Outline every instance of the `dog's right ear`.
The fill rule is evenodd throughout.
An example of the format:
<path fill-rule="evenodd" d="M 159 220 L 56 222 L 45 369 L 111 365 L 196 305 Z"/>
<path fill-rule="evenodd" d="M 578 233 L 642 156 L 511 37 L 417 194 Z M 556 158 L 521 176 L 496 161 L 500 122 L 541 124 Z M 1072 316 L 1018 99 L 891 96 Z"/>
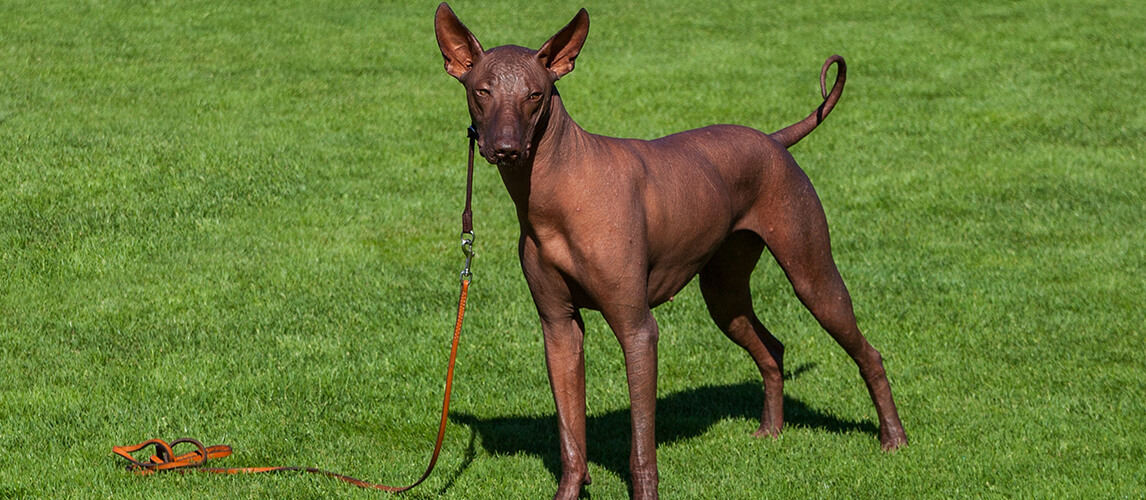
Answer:
<path fill-rule="evenodd" d="M 438 6 L 435 17 L 435 31 L 438 44 L 445 61 L 445 68 L 448 73 L 458 79 L 462 79 L 480 58 L 484 51 L 477 39 L 457 17 L 447 4 L 443 2 Z"/>

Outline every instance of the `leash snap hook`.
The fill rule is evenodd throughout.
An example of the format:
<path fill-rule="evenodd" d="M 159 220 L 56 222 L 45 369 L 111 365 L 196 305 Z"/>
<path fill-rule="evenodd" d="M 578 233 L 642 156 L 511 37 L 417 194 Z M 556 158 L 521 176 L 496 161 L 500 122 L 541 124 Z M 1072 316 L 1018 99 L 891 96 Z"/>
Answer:
<path fill-rule="evenodd" d="M 472 273 L 470 269 L 472 260 L 475 255 L 473 248 L 475 237 L 474 232 L 470 231 L 461 233 L 461 245 L 463 253 L 465 257 L 464 266 L 459 278 L 463 281 L 469 281 L 472 277 Z"/>

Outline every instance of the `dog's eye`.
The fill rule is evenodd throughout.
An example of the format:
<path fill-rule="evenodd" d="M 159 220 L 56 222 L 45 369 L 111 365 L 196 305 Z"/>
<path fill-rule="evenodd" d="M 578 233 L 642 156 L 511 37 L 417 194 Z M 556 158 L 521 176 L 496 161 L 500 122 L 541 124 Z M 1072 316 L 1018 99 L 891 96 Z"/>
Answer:
<path fill-rule="evenodd" d="M 528 96 L 529 100 L 534 101 L 540 100 L 543 97 L 543 93 L 539 92 L 533 92 Z"/>
<path fill-rule="evenodd" d="M 483 88 L 479 88 L 474 90 L 474 94 L 477 96 L 482 97 L 487 97 L 490 95 L 490 91 L 487 89 Z"/>

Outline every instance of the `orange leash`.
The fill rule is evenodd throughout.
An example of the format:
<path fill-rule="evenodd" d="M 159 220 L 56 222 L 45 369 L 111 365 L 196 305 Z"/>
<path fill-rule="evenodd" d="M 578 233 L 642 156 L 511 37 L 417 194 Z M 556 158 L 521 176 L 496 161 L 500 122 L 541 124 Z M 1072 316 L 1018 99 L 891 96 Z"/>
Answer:
<path fill-rule="evenodd" d="M 196 472 L 223 474 L 248 474 L 299 471 L 327 476 L 363 488 L 380 490 L 397 493 L 412 489 L 428 478 L 435 466 L 442 448 L 447 424 L 455 364 L 472 273 L 470 267 L 473 256 L 473 243 L 475 239 L 472 224 L 472 184 L 475 142 L 477 138 L 476 130 L 472 126 L 468 129 L 469 145 L 465 207 L 463 213 L 461 240 L 465 261 L 460 277 L 461 286 L 456 320 L 448 364 L 440 423 L 435 445 L 429 464 L 420 478 L 410 485 L 398 487 L 369 482 L 341 474 L 311 467 L 288 466 L 223 468 L 203 467 L 208 460 L 221 458 L 231 455 L 232 449 L 227 445 L 204 446 L 199 440 L 184 437 L 168 443 L 159 439 L 151 439 L 133 446 L 113 446 L 112 452 L 128 460 L 128 470 L 144 475 L 165 471 Z M 134 454 L 153 446 L 155 451 L 146 461 L 138 460 Z M 179 455 L 175 455 L 174 446 L 188 444 L 194 446 L 195 450 Z"/>
<path fill-rule="evenodd" d="M 198 472 L 226 474 L 302 471 L 331 477 L 359 487 L 394 492 L 402 492 L 413 488 L 429 477 L 439 457 L 446 430 L 454 369 L 470 281 L 469 276 L 463 276 L 459 301 L 457 318 L 448 365 L 443 406 L 436 442 L 429 464 L 420 478 L 408 486 L 397 487 L 369 482 L 341 474 L 311 467 L 286 466 L 282 467 L 256 467 L 222 468 L 203 467 L 208 460 L 226 457 L 232 453 L 232 448 L 226 445 L 205 446 L 197 440 L 190 438 L 181 438 L 168 443 L 158 439 L 152 439 L 133 446 L 114 446 L 111 451 L 129 461 L 128 469 L 142 475 L 147 475 L 157 472 L 175 470 L 181 472 Z M 139 460 L 132 455 L 153 446 L 155 450 L 147 461 Z M 174 454 L 174 446 L 188 444 L 195 446 L 195 450 L 179 455 Z"/>

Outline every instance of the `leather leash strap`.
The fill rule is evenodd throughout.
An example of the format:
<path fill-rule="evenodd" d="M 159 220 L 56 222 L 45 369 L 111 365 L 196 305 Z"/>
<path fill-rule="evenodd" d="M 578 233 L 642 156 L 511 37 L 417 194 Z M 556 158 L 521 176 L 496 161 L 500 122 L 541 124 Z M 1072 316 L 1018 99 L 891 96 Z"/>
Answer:
<path fill-rule="evenodd" d="M 460 276 L 461 290 L 459 295 L 458 308 L 448 364 L 440 423 L 435 445 L 429 464 L 420 478 L 410 485 L 398 487 L 369 482 L 330 471 L 309 467 L 288 466 L 282 467 L 251 467 L 221 468 L 203 467 L 208 460 L 226 457 L 232 454 L 231 446 L 224 445 L 205 446 L 200 441 L 190 438 L 180 438 L 170 443 L 154 438 L 133 446 L 113 446 L 112 452 L 124 458 L 129 462 L 128 469 L 141 475 L 147 475 L 161 471 L 198 472 L 222 474 L 247 474 L 298 471 L 322 475 L 343 481 L 362 488 L 381 490 L 395 493 L 409 490 L 420 484 L 429 477 L 436 464 L 442 448 L 447 424 L 455 364 L 472 273 L 470 267 L 474 254 L 472 246 L 474 239 L 471 202 L 475 142 L 477 138 L 476 130 L 472 126 L 468 129 L 469 145 L 465 203 L 461 237 L 465 263 Z M 154 454 L 146 461 L 138 460 L 133 454 L 154 446 Z M 179 455 L 175 455 L 174 446 L 188 444 L 194 446 L 195 450 Z"/>

